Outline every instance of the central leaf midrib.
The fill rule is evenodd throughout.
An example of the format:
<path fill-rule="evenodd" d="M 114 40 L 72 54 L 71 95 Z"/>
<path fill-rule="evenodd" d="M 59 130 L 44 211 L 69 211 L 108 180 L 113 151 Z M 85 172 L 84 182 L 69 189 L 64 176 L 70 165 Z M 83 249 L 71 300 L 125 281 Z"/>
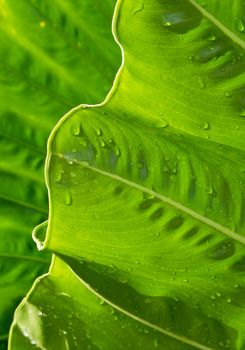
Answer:
<path fill-rule="evenodd" d="M 180 203 L 175 201 L 172 199 L 159 193 L 154 191 L 139 184 L 135 183 L 120 176 L 97 168 L 89 165 L 86 161 L 82 162 L 69 156 L 68 157 L 61 153 L 53 153 L 53 155 L 66 160 L 71 161 L 82 166 L 114 180 L 118 181 L 136 189 L 149 194 L 159 199 L 163 202 L 184 213 L 211 227 L 217 231 L 245 245 L 245 238 L 239 234 L 220 224 L 200 214 Z"/>

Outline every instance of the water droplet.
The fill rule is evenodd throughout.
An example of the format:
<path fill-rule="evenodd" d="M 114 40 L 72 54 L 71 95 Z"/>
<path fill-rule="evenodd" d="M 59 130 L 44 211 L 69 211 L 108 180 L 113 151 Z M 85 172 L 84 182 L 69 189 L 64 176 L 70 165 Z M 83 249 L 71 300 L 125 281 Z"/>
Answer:
<path fill-rule="evenodd" d="M 148 304 L 149 304 L 153 301 L 149 298 L 145 298 L 144 302 Z"/>
<path fill-rule="evenodd" d="M 214 195 L 215 193 L 215 191 L 212 185 L 213 184 L 209 184 L 206 189 L 206 193 L 209 195 Z"/>
<path fill-rule="evenodd" d="M 183 279 L 183 282 L 189 282 L 189 280 L 187 279 Z"/>
<path fill-rule="evenodd" d="M 46 27 L 46 22 L 44 21 L 40 21 L 39 24 L 40 27 L 42 28 Z"/>
<path fill-rule="evenodd" d="M 63 174 L 64 174 L 64 170 L 60 170 L 56 172 L 54 176 L 55 183 L 56 182 L 60 182 Z"/>
<path fill-rule="evenodd" d="M 121 153 L 120 148 L 116 147 L 115 150 L 115 155 L 118 157 L 120 157 Z"/>
<path fill-rule="evenodd" d="M 155 339 L 154 342 L 154 348 L 156 348 L 157 349 L 159 345 L 158 339 Z"/>
<path fill-rule="evenodd" d="M 210 34 L 207 39 L 208 41 L 212 41 L 211 42 L 216 40 L 216 38 L 215 34 Z"/>
<path fill-rule="evenodd" d="M 169 28 L 170 26 L 171 28 L 172 23 L 164 17 L 163 18 L 162 23 L 163 27 Z"/>
<path fill-rule="evenodd" d="M 115 314 L 115 309 L 112 307 L 110 307 L 109 311 L 111 315 Z"/>
<path fill-rule="evenodd" d="M 153 199 L 154 197 L 154 195 L 150 193 L 146 192 L 143 192 L 143 198 L 146 199 Z"/>
<path fill-rule="evenodd" d="M 156 127 L 161 128 L 165 128 L 169 126 L 169 124 L 167 120 L 163 119 L 159 120 L 156 124 Z"/>
<path fill-rule="evenodd" d="M 81 161 L 81 163 L 80 164 L 86 167 L 89 167 L 90 165 L 88 161 Z"/>
<path fill-rule="evenodd" d="M 68 192 L 70 191 L 66 192 L 65 199 L 65 203 L 68 207 L 69 206 L 72 204 L 72 197 L 70 192 Z"/>
<path fill-rule="evenodd" d="M 99 143 L 100 147 L 104 148 L 106 145 L 104 141 L 105 140 L 100 140 Z"/>
<path fill-rule="evenodd" d="M 229 97 L 228 98 L 232 96 L 232 93 L 230 92 L 225 92 L 224 96 L 225 94 L 225 97 Z"/>
<path fill-rule="evenodd" d="M 73 136 L 79 136 L 81 132 L 81 126 L 80 124 L 76 124 L 71 127 L 71 132 Z"/>
<path fill-rule="evenodd" d="M 99 305 L 104 305 L 105 303 L 106 302 L 102 299 L 99 299 Z"/>
<path fill-rule="evenodd" d="M 245 117 L 245 108 L 242 108 L 239 113 L 240 116 Z"/>
<path fill-rule="evenodd" d="M 95 131 L 96 135 L 99 136 L 103 135 L 102 130 L 100 128 L 96 128 Z"/>
<path fill-rule="evenodd" d="M 210 124 L 206 121 L 201 124 L 201 128 L 202 130 L 206 130 L 210 129 Z"/>
<path fill-rule="evenodd" d="M 236 22 L 236 27 L 239 32 L 243 33 L 245 31 L 245 27 L 243 21 L 240 19 L 239 18 Z"/>
<path fill-rule="evenodd" d="M 226 301 L 228 303 L 232 302 L 231 301 L 231 298 L 227 298 Z"/>
<path fill-rule="evenodd" d="M 120 277 L 119 280 L 122 284 L 124 284 L 128 283 L 128 279 L 127 279 L 124 277 Z"/>

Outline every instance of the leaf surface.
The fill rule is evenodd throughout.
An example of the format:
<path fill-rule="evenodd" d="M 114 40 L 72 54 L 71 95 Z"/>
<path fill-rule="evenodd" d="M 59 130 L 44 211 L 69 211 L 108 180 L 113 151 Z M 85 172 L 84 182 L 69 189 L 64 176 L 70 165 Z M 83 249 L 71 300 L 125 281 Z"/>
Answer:
<path fill-rule="evenodd" d="M 240 31 L 231 25 L 227 27 L 225 17 L 228 8 L 214 7 L 212 1 L 206 1 L 205 13 L 194 1 L 145 0 L 141 1 L 119 1 L 115 19 L 118 39 L 123 48 L 124 64 L 111 92 L 103 104 L 91 108 L 85 105 L 73 110 L 59 122 L 50 139 L 46 170 L 50 201 L 50 214 L 46 237 L 37 228 L 35 238 L 40 248 L 47 248 L 59 255 L 76 276 L 90 285 L 100 298 L 124 315 L 156 331 L 158 335 L 165 335 L 164 342 L 156 345 L 161 349 L 171 348 L 178 349 L 245 349 L 244 251 L 244 180 L 244 139 L 244 42 Z M 26 303 L 17 312 L 12 332 L 13 340 L 18 332 L 21 337 L 21 325 L 19 321 Z M 105 336 L 106 345 L 90 345 L 93 348 L 109 349 L 114 336 Z M 40 298 L 39 290 L 34 288 L 30 298 Z M 21 338 L 15 338 L 11 348 L 16 350 Z M 72 300 L 79 300 L 80 291 L 73 291 Z M 241 16 L 242 2 L 234 1 Z M 76 346 L 68 341 L 71 349 L 78 349 L 82 342 Z M 87 316 L 81 315 L 81 320 L 88 323 Z M 57 273 L 51 269 L 48 279 Z M 100 336 L 94 335 L 93 340 L 96 344 Z M 150 331 L 148 338 L 153 342 L 154 337 Z M 130 349 L 129 345 L 122 344 L 122 349 Z M 85 286 L 81 283 L 81 299 Z M 43 344 L 48 347 L 48 337 Z M 27 333 L 25 341 L 31 341 Z M 133 349 L 142 349 L 139 344 Z"/>

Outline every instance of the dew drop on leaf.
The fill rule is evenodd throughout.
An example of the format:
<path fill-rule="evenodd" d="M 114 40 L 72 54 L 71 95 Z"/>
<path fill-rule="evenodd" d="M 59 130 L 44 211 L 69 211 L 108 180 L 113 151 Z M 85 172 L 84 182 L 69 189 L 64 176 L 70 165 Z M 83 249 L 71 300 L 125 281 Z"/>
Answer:
<path fill-rule="evenodd" d="M 207 188 L 206 189 L 206 193 L 209 195 L 214 195 L 215 193 L 214 189 L 212 185 L 213 184 L 209 184 Z"/>
<path fill-rule="evenodd" d="M 227 93 L 226 91 L 224 95 L 226 96 L 224 97 L 228 97 L 228 98 L 232 96 L 232 93 L 227 91 Z"/>
<path fill-rule="evenodd" d="M 81 132 L 81 126 L 80 124 L 76 124 L 71 127 L 71 132 L 73 136 L 79 136 Z"/>
<path fill-rule="evenodd" d="M 163 17 L 162 22 L 163 27 L 166 27 L 167 28 L 171 26 L 172 24 L 167 18 Z"/>
<path fill-rule="evenodd" d="M 99 299 L 99 305 L 104 305 L 104 303 L 105 303 L 103 299 Z"/>
<path fill-rule="evenodd" d="M 63 173 L 64 175 L 64 170 L 59 170 L 59 172 L 58 170 L 56 174 L 55 172 L 54 178 L 55 182 L 60 182 L 62 178 Z"/>
<path fill-rule="evenodd" d="M 154 197 L 151 193 L 145 192 L 143 192 L 143 198 L 146 199 L 153 199 Z"/>
<path fill-rule="evenodd" d="M 202 130 L 206 130 L 210 129 L 210 124 L 206 121 L 202 123 L 201 128 Z"/>
<path fill-rule="evenodd" d="M 209 41 L 215 41 L 216 39 L 216 38 L 215 34 L 210 34 L 207 39 Z"/>
<path fill-rule="evenodd" d="M 169 126 L 169 124 L 167 120 L 163 119 L 159 120 L 156 124 L 156 127 L 161 128 L 165 128 Z"/>
<path fill-rule="evenodd" d="M 128 283 L 128 280 L 124 277 L 120 277 L 119 280 L 122 284 L 124 284 Z"/>
<path fill-rule="evenodd" d="M 65 203 L 68 207 L 69 206 L 72 204 L 72 197 L 70 192 L 68 192 L 70 191 L 66 192 L 65 199 Z"/>
<path fill-rule="evenodd" d="M 120 148 L 116 147 L 115 150 L 115 155 L 118 157 L 120 157 L 121 153 Z"/>
<path fill-rule="evenodd" d="M 159 346 L 159 344 L 158 339 L 155 339 L 154 342 L 154 347 L 156 350 Z"/>
<path fill-rule="evenodd" d="M 245 108 L 242 108 L 239 113 L 240 116 L 245 117 Z"/>
<path fill-rule="evenodd" d="M 236 22 L 236 28 L 239 32 L 243 33 L 245 31 L 245 27 L 243 21 L 240 19 L 239 18 Z"/>
<path fill-rule="evenodd" d="M 106 144 L 105 143 L 103 140 L 100 140 L 99 143 L 100 147 L 104 148 Z"/>
<path fill-rule="evenodd" d="M 95 129 L 95 132 L 97 136 L 101 136 L 103 134 L 101 129 L 100 128 L 96 128 L 98 129 Z"/>

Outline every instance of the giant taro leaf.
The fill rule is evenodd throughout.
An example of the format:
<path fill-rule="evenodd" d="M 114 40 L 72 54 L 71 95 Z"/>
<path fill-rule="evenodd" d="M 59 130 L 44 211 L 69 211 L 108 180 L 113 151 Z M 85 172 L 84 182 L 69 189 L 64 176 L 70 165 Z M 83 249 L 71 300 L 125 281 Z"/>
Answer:
<path fill-rule="evenodd" d="M 46 170 L 50 201 L 50 215 L 46 234 L 43 226 L 36 229 L 35 238 L 40 249 L 47 248 L 56 254 L 49 274 L 37 282 L 15 314 L 10 345 L 11 350 L 35 348 L 59 349 L 154 349 L 245 349 L 245 317 L 244 182 L 245 178 L 244 97 L 244 6 L 242 1 L 232 1 L 232 7 L 223 6 L 217 1 L 157 0 L 119 1 L 115 14 L 116 36 L 122 47 L 124 63 L 111 92 L 103 104 L 91 108 L 85 105 L 73 110 L 58 123 L 49 141 Z"/>
<path fill-rule="evenodd" d="M 34 226 L 46 219 L 48 210 L 43 168 L 47 139 L 51 129 L 59 119 L 63 115 L 73 106 L 79 104 L 81 100 L 87 103 L 97 103 L 102 101 L 110 87 L 120 61 L 119 50 L 114 42 L 111 32 L 111 22 L 115 1 L 111 0 L 104 2 L 97 0 L 78 1 L 18 0 L 0 0 L 0 150 L 1 154 L 0 167 L 0 289 L 0 343 L 6 339 L 15 308 L 31 286 L 35 277 L 46 271 L 49 263 L 49 256 L 38 253 L 30 235 Z"/>

